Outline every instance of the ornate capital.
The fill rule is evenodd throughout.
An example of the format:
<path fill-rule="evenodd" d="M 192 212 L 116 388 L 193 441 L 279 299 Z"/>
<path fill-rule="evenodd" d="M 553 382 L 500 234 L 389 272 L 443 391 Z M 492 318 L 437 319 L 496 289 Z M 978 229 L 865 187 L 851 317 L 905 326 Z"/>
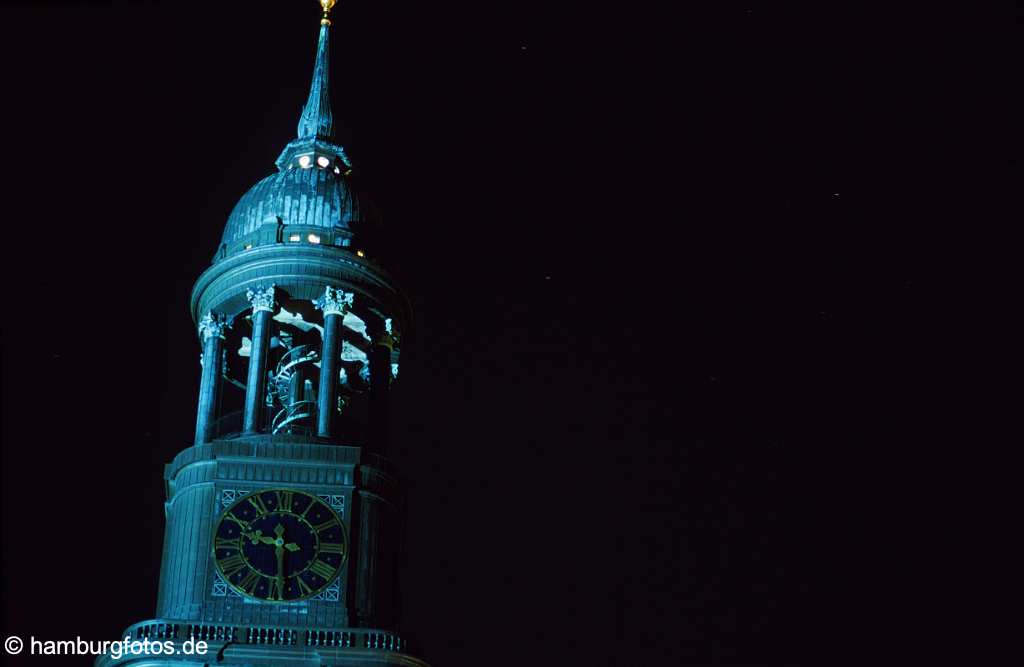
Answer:
<path fill-rule="evenodd" d="M 204 316 L 200 321 L 198 327 L 201 337 L 204 342 L 212 336 L 216 336 L 223 339 L 224 337 L 224 329 L 229 325 L 226 318 L 223 314 L 214 313 L 211 311 Z"/>
<path fill-rule="evenodd" d="M 353 304 L 354 300 L 354 294 L 326 286 L 324 295 L 318 298 L 314 303 L 315 307 L 323 311 L 325 316 L 332 314 L 344 316 L 349 310 Z"/>
<path fill-rule="evenodd" d="M 399 346 L 401 335 L 394 323 L 392 318 L 386 318 L 384 321 L 385 326 L 383 331 L 379 330 L 371 332 L 371 340 L 374 345 L 385 347 L 392 351 Z"/>
<path fill-rule="evenodd" d="M 254 290 L 247 290 L 246 296 L 252 305 L 253 312 L 265 311 L 273 313 L 275 307 L 274 294 L 275 288 L 275 284 L 271 284 L 268 288 L 258 287 Z"/>

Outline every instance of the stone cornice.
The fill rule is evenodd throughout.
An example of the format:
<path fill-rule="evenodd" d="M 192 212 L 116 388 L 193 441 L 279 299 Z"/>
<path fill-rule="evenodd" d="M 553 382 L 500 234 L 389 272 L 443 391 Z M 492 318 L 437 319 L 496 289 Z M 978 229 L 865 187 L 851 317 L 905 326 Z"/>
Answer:
<path fill-rule="evenodd" d="M 244 296 L 247 290 L 271 283 L 294 298 L 314 299 L 323 294 L 325 286 L 353 293 L 361 300 L 367 300 L 396 315 L 404 332 L 408 332 L 412 307 L 393 279 L 385 270 L 369 260 L 343 249 L 309 244 L 276 244 L 253 249 L 243 254 L 232 256 L 209 267 L 196 281 L 191 294 L 191 309 L 193 318 L 197 323 L 202 313 L 213 309 L 235 316 L 250 306 Z"/>
<path fill-rule="evenodd" d="M 349 467 L 358 466 L 367 474 L 376 475 L 391 484 L 394 480 L 388 460 L 357 447 L 334 444 L 323 438 L 319 443 L 307 436 L 263 435 L 253 435 L 224 440 L 215 440 L 206 444 L 188 447 L 177 454 L 172 461 L 165 466 L 164 478 L 169 481 L 174 479 L 182 469 L 196 463 L 220 460 L 238 461 L 243 460 L 256 463 L 323 466 L 324 465 Z"/>

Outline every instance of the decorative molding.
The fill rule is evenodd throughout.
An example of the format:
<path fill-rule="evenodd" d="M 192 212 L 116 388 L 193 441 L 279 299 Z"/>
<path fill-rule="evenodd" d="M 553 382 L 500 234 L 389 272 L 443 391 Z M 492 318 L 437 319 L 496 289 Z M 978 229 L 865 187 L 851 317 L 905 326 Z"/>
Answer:
<path fill-rule="evenodd" d="M 329 315 L 339 315 L 344 316 L 352 306 L 354 302 L 354 293 L 344 291 L 327 286 L 323 295 L 314 301 L 315 307 L 323 311 L 325 317 Z"/>
<path fill-rule="evenodd" d="M 345 499 L 345 495 L 329 494 L 319 494 L 318 497 L 320 499 L 338 513 L 340 518 L 344 519 Z"/>
<path fill-rule="evenodd" d="M 245 495 L 246 491 L 242 491 L 234 489 L 222 489 L 220 501 L 222 508 L 226 508 L 233 504 L 241 495 Z M 215 516 L 219 516 L 221 510 L 215 510 Z"/>
<path fill-rule="evenodd" d="M 307 599 L 312 600 L 330 602 L 340 602 L 340 574 L 327 587 L 317 594 Z"/>
<path fill-rule="evenodd" d="M 198 326 L 199 332 L 204 342 L 211 337 L 216 336 L 222 339 L 224 338 L 224 331 L 229 325 L 227 319 L 223 314 L 215 313 L 211 311 L 204 315 L 200 321 Z"/>
<path fill-rule="evenodd" d="M 247 290 L 246 295 L 248 301 L 252 304 L 253 312 L 265 311 L 273 313 L 276 304 L 274 300 L 275 284 L 271 284 L 268 288 L 257 287 L 255 290 L 251 289 Z"/>
<path fill-rule="evenodd" d="M 214 577 L 210 594 L 215 597 L 241 597 L 238 593 L 233 590 L 224 580 L 219 573 L 214 572 Z"/>
<path fill-rule="evenodd" d="M 293 602 L 291 606 L 303 606 L 307 601 L 340 602 L 341 590 L 340 575 L 337 575 L 328 586 L 314 596 Z M 248 603 L 258 603 L 262 601 L 246 599 L 236 591 L 223 579 L 219 573 L 215 572 L 210 594 L 213 597 L 230 597 L 239 598 Z"/>

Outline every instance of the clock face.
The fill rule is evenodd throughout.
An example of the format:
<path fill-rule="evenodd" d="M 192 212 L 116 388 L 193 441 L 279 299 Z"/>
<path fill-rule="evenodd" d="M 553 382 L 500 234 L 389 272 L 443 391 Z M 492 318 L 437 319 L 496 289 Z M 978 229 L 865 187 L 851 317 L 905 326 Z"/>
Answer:
<path fill-rule="evenodd" d="M 304 492 L 285 489 L 272 489 L 255 492 L 238 500 L 223 513 L 214 533 L 213 557 L 218 571 L 224 580 L 240 594 L 272 602 L 287 602 L 311 597 L 325 588 L 339 573 L 347 555 L 347 540 L 344 526 L 336 513 L 320 499 Z"/>

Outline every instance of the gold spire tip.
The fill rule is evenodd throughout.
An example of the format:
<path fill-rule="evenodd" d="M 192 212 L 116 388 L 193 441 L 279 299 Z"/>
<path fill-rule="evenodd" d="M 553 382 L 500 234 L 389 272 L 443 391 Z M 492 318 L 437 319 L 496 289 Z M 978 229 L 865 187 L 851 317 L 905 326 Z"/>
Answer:
<path fill-rule="evenodd" d="M 336 0 L 319 0 L 319 2 L 323 8 L 323 15 L 321 21 L 321 25 L 331 25 L 329 17 L 329 13 L 336 3 Z"/>

